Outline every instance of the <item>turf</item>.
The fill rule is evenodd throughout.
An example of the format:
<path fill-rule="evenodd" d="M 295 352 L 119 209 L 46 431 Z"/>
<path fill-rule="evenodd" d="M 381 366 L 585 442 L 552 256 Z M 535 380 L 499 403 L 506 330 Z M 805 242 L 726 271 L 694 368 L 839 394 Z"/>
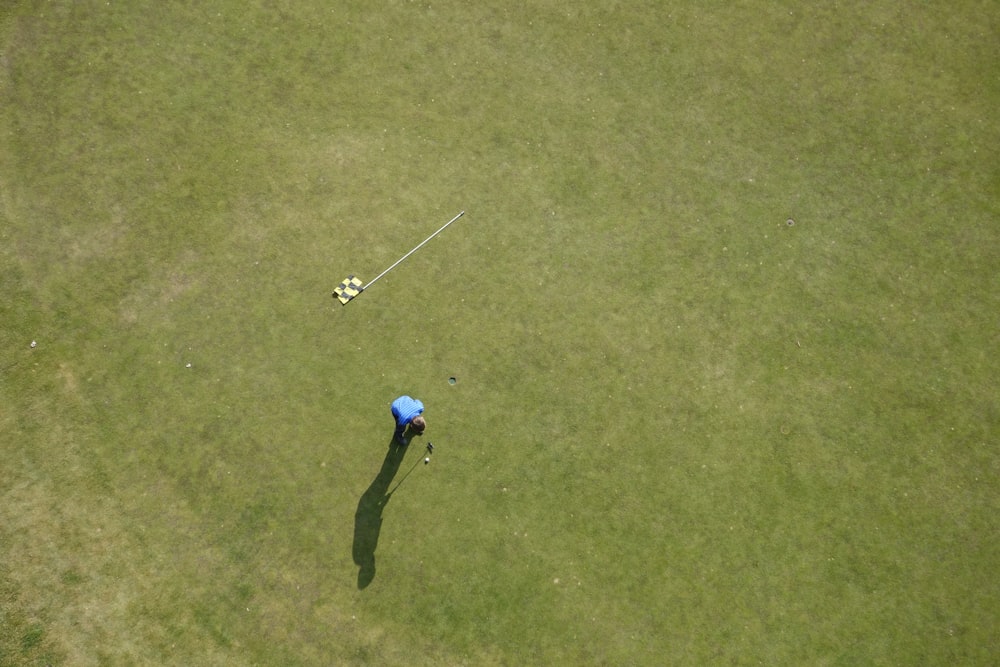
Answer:
<path fill-rule="evenodd" d="M 390 3 L 314 2 L 115 3 L 18 1 L 0 10 L 0 665 L 325 665 L 996 664 L 1000 657 L 998 390 L 1000 327 L 1000 83 L 1000 13 L 992 2 L 816 5 L 786 2 Z M 390 400 L 405 392 L 427 404 L 428 432 L 403 452 L 391 449 Z M 349 272 L 369 280 L 462 209 L 467 215 L 345 308 L 329 297 Z M 419 465 L 427 440 L 436 445 L 430 466 Z"/>

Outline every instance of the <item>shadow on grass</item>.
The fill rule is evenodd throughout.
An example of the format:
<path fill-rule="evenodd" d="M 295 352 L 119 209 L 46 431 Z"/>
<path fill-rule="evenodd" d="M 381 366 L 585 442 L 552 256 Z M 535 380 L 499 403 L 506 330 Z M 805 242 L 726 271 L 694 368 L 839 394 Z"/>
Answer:
<path fill-rule="evenodd" d="M 360 568 L 357 581 L 358 589 L 365 589 L 375 577 L 375 553 L 381 529 L 383 511 L 391 496 L 390 485 L 397 472 L 406 453 L 407 447 L 399 445 L 394 437 L 390 443 L 388 451 L 378 474 L 360 498 L 355 516 L 355 528 L 353 546 L 353 558 L 356 565 Z"/>

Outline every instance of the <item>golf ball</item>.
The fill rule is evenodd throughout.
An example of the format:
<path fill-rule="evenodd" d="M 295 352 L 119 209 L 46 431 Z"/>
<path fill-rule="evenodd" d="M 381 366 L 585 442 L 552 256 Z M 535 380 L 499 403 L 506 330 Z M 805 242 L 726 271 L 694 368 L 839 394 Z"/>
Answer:
<path fill-rule="evenodd" d="M 425 457 L 424 462 L 426 464 L 428 464 L 430 462 L 430 458 L 429 457 Z"/>

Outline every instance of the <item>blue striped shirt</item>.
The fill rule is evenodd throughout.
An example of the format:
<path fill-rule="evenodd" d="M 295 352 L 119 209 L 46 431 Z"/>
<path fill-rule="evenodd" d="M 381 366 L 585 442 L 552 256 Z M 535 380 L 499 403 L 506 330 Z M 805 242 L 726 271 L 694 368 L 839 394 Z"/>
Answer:
<path fill-rule="evenodd" d="M 405 427 L 411 420 L 424 412 L 424 407 L 421 401 L 412 398 L 404 395 L 393 401 L 391 407 L 392 413 L 396 420 L 397 427 Z"/>

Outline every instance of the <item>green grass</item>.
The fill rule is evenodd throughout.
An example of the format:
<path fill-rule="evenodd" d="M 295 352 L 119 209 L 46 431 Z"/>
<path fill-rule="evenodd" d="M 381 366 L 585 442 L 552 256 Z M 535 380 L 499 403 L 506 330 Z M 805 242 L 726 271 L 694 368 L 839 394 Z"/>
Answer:
<path fill-rule="evenodd" d="M 133 4 L 20 0 L 0 8 L 0 665 L 328 665 L 995 664 L 1000 657 L 998 390 L 1000 327 L 1000 82 L 1000 14 L 992 3 L 856 3 L 826 8 L 785 2 L 473 3 L 242 2 Z M 388 457 L 390 400 L 404 392 L 424 400 L 430 429 L 401 459 Z M 462 209 L 467 215 L 346 308 L 328 295 L 348 272 L 370 279 Z M 437 447 L 430 467 L 417 462 L 427 439 Z"/>

